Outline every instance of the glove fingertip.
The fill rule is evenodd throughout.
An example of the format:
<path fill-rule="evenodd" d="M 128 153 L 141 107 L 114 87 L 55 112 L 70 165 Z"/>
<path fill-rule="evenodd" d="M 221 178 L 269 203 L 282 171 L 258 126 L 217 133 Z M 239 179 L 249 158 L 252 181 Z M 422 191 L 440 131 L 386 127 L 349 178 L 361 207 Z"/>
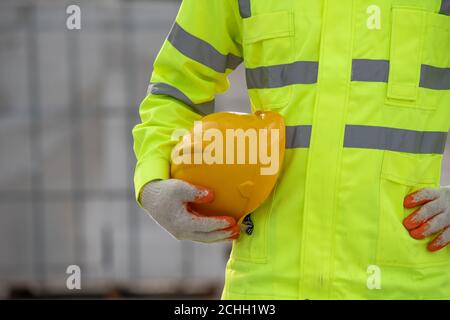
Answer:
<path fill-rule="evenodd" d="M 421 205 L 425 204 L 430 201 L 432 200 L 430 199 L 421 199 L 419 200 L 416 198 L 419 191 L 413 193 L 408 195 L 404 198 L 404 202 L 403 204 L 405 208 L 409 209 L 414 208 Z"/>
<path fill-rule="evenodd" d="M 214 200 L 214 193 L 213 191 L 209 189 L 204 187 L 196 186 L 197 192 L 193 201 L 194 202 L 198 204 L 210 203 L 211 202 Z"/>
<path fill-rule="evenodd" d="M 416 202 L 414 201 L 413 194 L 412 194 L 405 196 L 403 204 L 404 208 L 414 208 L 416 206 Z"/>
<path fill-rule="evenodd" d="M 231 240 L 235 240 L 239 238 L 240 232 L 240 227 L 237 225 L 235 225 L 229 228 L 231 232 L 231 234 L 228 239 Z"/>
<path fill-rule="evenodd" d="M 437 245 L 434 241 L 429 244 L 428 245 L 427 247 L 428 251 L 433 252 L 437 251 L 443 248 L 444 247 Z"/>
<path fill-rule="evenodd" d="M 234 218 L 227 216 L 218 216 L 214 217 L 220 221 L 221 225 L 217 230 L 220 231 L 233 231 L 234 234 L 238 228 L 239 230 L 239 228 L 234 219 Z"/>
<path fill-rule="evenodd" d="M 226 221 L 227 221 L 228 225 L 226 228 L 233 227 L 237 225 L 236 222 L 236 221 L 233 217 L 227 216 L 221 216 L 220 218 Z"/>
<path fill-rule="evenodd" d="M 423 226 L 416 229 L 412 230 L 409 232 L 412 238 L 416 239 L 417 240 L 421 240 L 425 238 L 424 231 L 425 231 L 425 227 Z"/>
<path fill-rule="evenodd" d="M 403 220 L 403 224 L 406 229 L 410 231 L 418 227 L 419 225 L 419 223 L 413 221 L 413 217 L 409 216 Z"/>
<path fill-rule="evenodd" d="M 438 242 L 436 239 L 429 243 L 427 247 L 428 251 L 434 252 L 442 249 L 448 245 L 450 243 L 439 244 L 439 240 Z"/>
<path fill-rule="evenodd" d="M 422 221 L 417 221 L 416 217 L 420 209 L 417 209 L 403 220 L 403 224 L 407 230 L 411 230 L 415 229 L 421 225 Z"/>
<path fill-rule="evenodd" d="M 436 199 L 439 196 L 436 194 L 436 190 L 432 189 L 422 189 L 407 195 L 404 199 L 404 204 L 403 202 L 404 207 L 410 209 L 419 206 L 421 206 Z"/>
<path fill-rule="evenodd" d="M 445 247 L 450 244 L 450 240 L 445 237 L 445 232 L 437 237 L 427 245 L 427 249 L 432 252 L 437 251 Z"/>

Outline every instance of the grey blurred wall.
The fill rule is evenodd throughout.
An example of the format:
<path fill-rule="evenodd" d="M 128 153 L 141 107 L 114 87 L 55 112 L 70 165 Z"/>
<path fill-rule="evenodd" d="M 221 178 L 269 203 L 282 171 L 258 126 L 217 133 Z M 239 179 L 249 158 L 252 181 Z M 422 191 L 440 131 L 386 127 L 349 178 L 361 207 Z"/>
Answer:
<path fill-rule="evenodd" d="M 73 263 L 81 267 L 85 291 L 116 285 L 142 291 L 187 290 L 197 286 L 221 288 L 228 247 L 224 245 L 207 246 L 175 241 L 139 209 L 134 202 L 132 179 L 135 162 L 132 146 L 131 128 L 138 122 L 138 106 L 147 89 L 153 61 L 172 24 L 179 5 L 179 1 L 72 1 L 43 0 L 39 1 L 0 1 L 0 294 L 12 286 L 31 286 L 40 290 L 65 290 L 66 267 Z M 231 104 L 234 110 L 249 110 L 241 69 L 233 77 L 233 87 L 230 93 L 218 99 L 220 110 Z M 78 31 L 66 30 L 66 7 L 70 4 L 80 4 L 82 14 L 82 28 Z"/>

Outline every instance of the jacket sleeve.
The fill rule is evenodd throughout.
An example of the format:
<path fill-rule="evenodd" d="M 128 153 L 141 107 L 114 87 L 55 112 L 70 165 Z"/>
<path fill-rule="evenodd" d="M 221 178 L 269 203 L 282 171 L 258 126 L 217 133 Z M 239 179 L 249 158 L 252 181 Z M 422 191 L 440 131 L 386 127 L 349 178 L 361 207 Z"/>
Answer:
<path fill-rule="evenodd" d="M 134 180 L 137 201 L 144 184 L 156 179 L 168 179 L 170 174 L 170 156 L 172 148 L 178 142 L 171 139 L 172 133 L 178 129 L 190 129 L 195 121 L 205 115 L 214 111 L 214 99 L 216 94 L 225 92 L 229 86 L 227 76 L 242 62 L 241 25 L 237 0 L 184 0 L 172 28 L 155 61 L 147 95 L 141 104 L 139 110 L 141 121 L 133 130 L 134 149 L 137 159 Z"/>

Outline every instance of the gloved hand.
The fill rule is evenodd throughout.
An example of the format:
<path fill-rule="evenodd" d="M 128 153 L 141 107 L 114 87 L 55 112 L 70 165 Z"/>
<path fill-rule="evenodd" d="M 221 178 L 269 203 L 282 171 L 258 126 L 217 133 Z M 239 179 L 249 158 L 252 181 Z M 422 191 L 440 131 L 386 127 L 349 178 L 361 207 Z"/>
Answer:
<path fill-rule="evenodd" d="M 149 182 L 144 188 L 141 194 L 141 201 L 143 208 L 147 210 L 154 220 L 178 240 L 188 240 L 209 243 L 236 239 L 239 235 L 240 229 L 234 218 L 226 216 L 201 216 L 190 209 L 189 202 L 198 203 L 207 203 L 213 200 L 214 196 L 213 192 L 205 188 L 197 187 L 183 181 L 174 179 Z"/>
<path fill-rule="evenodd" d="M 435 239 L 428 244 L 428 250 L 435 251 L 442 249 L 450 243 L 450 187 L 443 187 L 439 189 L 423 189 L 409 195 L 404 200 L 404 208 L 414 208 L 420 206 L 420 208 L 415 211 L 404 220 L 404 226 L 408 229 L 411 236 L 416 239 L 423 239 L 431 235 L 441 232 Z"/>

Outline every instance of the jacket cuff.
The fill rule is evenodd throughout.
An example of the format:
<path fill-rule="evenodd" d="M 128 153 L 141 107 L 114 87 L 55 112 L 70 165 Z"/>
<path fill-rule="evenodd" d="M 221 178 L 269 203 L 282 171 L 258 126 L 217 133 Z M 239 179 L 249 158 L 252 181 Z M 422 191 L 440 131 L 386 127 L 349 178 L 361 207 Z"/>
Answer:
<path fill-rule="evenodd" d="M 142 190 L 146 184 L 154 180 L 170 179 L 170 165 L 169 161 L 159 158 L 150 158 L 144 160 L 138 161 L 135 171 L 134 177 L 135 195 L 137 203 L 142 207 L 140 201 L 140 197 Z"/>

